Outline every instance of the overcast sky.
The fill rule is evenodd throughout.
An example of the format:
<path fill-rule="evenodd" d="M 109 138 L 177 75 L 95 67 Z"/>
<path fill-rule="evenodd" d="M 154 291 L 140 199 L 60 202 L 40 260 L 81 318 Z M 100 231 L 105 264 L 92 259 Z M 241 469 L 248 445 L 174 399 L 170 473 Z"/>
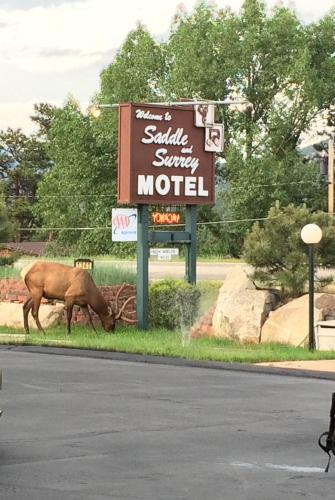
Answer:
<path fill-rule="evenodd" d="M 33 132 L 33 125 L 29 118 L 35 102 L 47 102 L 62 104 L 70 92 L 85 106 L 99 88 L 99 75 L 102 69 L 111 62 L 116 49 L 120 47 L 130 30 L 135 28 L 137 21 L 142 21 L 154 37 L 159 38 L 168 32 L 172 17 L 180 0 L 122 0 L 118 2 L 114 0 L 0 0 L 0 129 L 21 128 L 27 133 Z M 306 22 L 315 21 L 335 6 L 335 0 L 296 0 L 281 2 L 295 8 L 299 18 Z M 237 11 L 241 6 L 243 0 L 216 0 L 219 7 L 229 5 Z M 194 7 L 194 0 L 182 0 L 189 11 Z M 267 0 L 269 8 L 278 2 L 273 0 Z"/>

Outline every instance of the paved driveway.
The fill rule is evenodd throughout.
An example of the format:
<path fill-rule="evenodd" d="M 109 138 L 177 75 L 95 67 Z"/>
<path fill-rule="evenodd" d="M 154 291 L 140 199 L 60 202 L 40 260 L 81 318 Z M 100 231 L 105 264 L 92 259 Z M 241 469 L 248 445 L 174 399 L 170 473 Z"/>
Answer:
<path fill-rule="evenodd" d="M 4 413 L 0 423 L 1 434 L 0 455 L 0 500 L 108 499 L 147 500 L 226 500 L 334 499 L 335 461 L 328 475 L 323 472 L 327 457 L 318 448 L 316 442 L 318 435 L 327 428 L 331 393 L 335 382 L 271 375 L 82 358 L 31 353 L 0 349 L 0 365 L 4 372 L 4 383 L 0 398 Z"/>
<path fill-rule="evenodd" d="M 197 280 L 224 280 L 229 272 L 237 266 L 241 266 L 246 267 L 246 264 L 221 262 L 197 262 Z M 153 280 L 165 278 L 177 278 L 182 279 L 185 275 L 185 262 L 164 262 L 149 260 L 149 279 Z"/>

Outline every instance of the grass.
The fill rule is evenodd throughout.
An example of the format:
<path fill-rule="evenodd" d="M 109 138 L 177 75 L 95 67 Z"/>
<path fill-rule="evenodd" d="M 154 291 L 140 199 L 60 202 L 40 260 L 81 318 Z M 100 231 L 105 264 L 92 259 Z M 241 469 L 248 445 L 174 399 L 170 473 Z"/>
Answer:
<path fill-rule="evenodd" d="M 125 282 L 129 284 L 134 284 L 136 281 L 136 273 L 134 267 L 131 263 L 123 262 L 107 262 L 102 260 L 95 262 L 94 268 L 92 271 L 92 276 L 97 285 L 121 284 Z M 17 267 L 12 267 L 0 266 L 0 279 L 14 278 L 16 279 L 20 279 L 20 270 L 32 260 L 19 260 Z M 68 260 L 58 259 L 53 261 L 63 263 L 69 265 L 73 265 L 73 260 L 67 259 Z"/>
<path fill-rule="evenodd" d="M 171 357 L 184 358 L 192 360 L 200 360 L 247 363 L 305 360 L 335 359 L 335 351 L 318 351 L 311 353 L 307 349 L 278 344 L 244 345 L 228 340 L 209 338 L 193 339 L 190 343 L 183 347 L 182 342 L 182 335 L 180 331 L 154 330 L 144 332 L 133 328 L 126 328 L 118 327 L 114 334 L 106 334 L 101 330 L 96 334 L 90 329 L 84 327 L 74 326 L 71 336 L 67 336 L 64 325 L 48 329 L 45 336 L 35 331 L 25 338 L 19 337 L 15 340 L 15 335 L 8 336 L 8 334 L 23 334 L 23 330 L 10 329 L 5 327 L 0 327 L 0 343 L 7 344 L 43 345 L 73 348 L 103 350 Z"/>
<path fill-rule="evenodd" d="M 12 267 L 6 266 L 0 266 L 0 279 L 16 278 L 14 279 L 16 279 L 20 277 L 20 271 L 17 269 Z"/>

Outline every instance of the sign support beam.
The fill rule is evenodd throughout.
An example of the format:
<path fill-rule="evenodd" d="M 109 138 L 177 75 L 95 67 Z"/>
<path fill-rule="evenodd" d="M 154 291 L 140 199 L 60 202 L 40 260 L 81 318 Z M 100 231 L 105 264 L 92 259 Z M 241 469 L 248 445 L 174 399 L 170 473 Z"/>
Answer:
<path fill-rule="evenodd" d="M 196 283 L 196 258 L 197 236 L 197 207 L 194 205 L 186 205 L 185 223 L 185 228 L 186 232 L 190 234 L 190 242 L 186 243 L 186 279 L 188 283 L 195 285 Z"/>
<path fill-rule="evenodd" d="M 138 329 L 144 330 L 148 330 L 149 292 L 148 268 L 149 250 L 149 233 L 148 228 L 149 224 L 148 205 L 138 205 L 138 215 L 137 238 L 137 285 L 136 290 L 137 312 Z"/>
<path fill-rule="evenodd" d="M 334 143 L 333 139 L 330 139 L 328 145 L 328 213 L 332 215 L 333 215 L 334 211 Z"/>

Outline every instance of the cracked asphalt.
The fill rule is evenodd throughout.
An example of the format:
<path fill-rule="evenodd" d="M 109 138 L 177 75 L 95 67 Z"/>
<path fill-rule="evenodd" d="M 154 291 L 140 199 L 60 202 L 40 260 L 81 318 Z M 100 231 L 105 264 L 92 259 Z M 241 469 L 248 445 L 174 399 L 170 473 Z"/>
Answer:
<path fill-rule="evenodd" d="M 317 446 L 317 437 L 328 428 L 331 394 L 334 390 L 334 381 L 272 374 L 177 366 L 40 353 L 4 348 L 0 350 L 0 365 L 3 371 L 3 388 L 0 394 L 0 407 L 5 411 L 0 423 L 0 500 L 77 500 L 81 499 L 173 500 L 177 499 L 198 500 L 258 500 L 334 498 L 335 459 L 327 475 L 323 471 L 328 458 Z"/>

